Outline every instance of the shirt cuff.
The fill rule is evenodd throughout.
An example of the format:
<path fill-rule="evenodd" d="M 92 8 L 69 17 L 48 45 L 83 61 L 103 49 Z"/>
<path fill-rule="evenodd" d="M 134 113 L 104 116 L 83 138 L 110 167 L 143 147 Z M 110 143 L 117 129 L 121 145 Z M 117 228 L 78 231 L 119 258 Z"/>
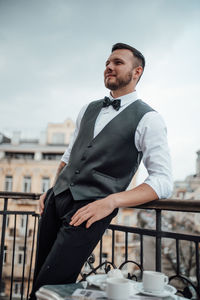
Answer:
<path fill-rule="evenodd" d="M 163 199 L 168 198 L 172 195 L 173 189 L 173 180 L 171 179 L 162 178 L 161 174 L 160 177 L 160 178 L 152 176 L 147 177 L 147 179 L 143 182 L 149 185 L 155 191 L 158 196 L 159 199 Z"/>

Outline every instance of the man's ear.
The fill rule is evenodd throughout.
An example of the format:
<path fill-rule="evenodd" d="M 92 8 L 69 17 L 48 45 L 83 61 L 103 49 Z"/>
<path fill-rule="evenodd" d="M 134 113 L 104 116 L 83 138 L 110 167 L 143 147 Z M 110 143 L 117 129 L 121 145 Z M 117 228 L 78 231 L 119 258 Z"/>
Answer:
<path fill-rule="evenodd" d="M 138 82 L 138 80 L 142 74 L 143 73 L 143 69 L 142 66 L 138 66 L 134 68 L 133 75 L 133 79 L 136 79 Z"/>

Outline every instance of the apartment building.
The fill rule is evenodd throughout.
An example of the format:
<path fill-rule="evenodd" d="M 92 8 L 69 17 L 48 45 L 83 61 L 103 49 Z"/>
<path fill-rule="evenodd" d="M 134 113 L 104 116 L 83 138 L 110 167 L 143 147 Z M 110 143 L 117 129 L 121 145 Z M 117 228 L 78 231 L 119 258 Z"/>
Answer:
<path fill-rule="evenodd" d="M 42 132 L 38 139 L 22 139 L 19 131 L 14 133 L 11 139 L 0 133 L 0 191 L 34 193 L 44 193 L 53 183 L 60 158 L 66 149 L 70 141 L 71 136 L 74 130 L 74 123 L 69 119 L 61 123 L 57 124 L 49 123 L 45 132 Z M 1 296 L 9 295 L 11 288 L 15 298 L 21 297 L 21 291 L 23 287 L 24 295 L 28 292 L 28 280 L 33 278 L 34 268 L 34 261 L 36 245 L 33 245 L 33 238 L 34 232 L 37 228 L 37 219 L 29 213 L 28 217 L 24 212 L 38 212 L 38 201 L 34 200 L 26 199 L 17 200 L 13 199 L 9 199 L 8 204 L 8 210 L 21 212 L 23 213 L 17 215 L 11 214 L 7 216 L 6 223 L 6 230 L 3 263 L 3 283 L 1 287 Z M 0 215 L 0 233 L 2 225 L 2 215 Z M 3 207 L 3 202 L 0 198 L 0 211 Z M 13 272 L 13 282 L 11 285 L 11 278 Z"/>

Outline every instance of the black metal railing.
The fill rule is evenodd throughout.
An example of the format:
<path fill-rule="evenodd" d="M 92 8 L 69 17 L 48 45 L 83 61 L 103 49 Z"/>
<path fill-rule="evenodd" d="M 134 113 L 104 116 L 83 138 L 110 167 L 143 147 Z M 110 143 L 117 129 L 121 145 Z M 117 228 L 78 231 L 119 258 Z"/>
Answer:
<path fill-rule="evenodd" d="M 166 231 L 162 229 L 162 212 L 165 211 L 175 212 L 200 213 L 200 200 L 165 200 L 154 201 L 150 203 L 136 207 L 136 209 L 155 211 L 155 229 L 142 228 L 110 224 L 109 229 L 111 233 L 112 244 L 111 257 L 110 261 L 103 262 L 102 258 L 103 256 L 103 242 L 101 241 L 99 245 L 99 249 L 100 253 L 98 266 L 94 267 L 95 258 L 90 258 L 89 263 L 91 269 L 88 274 L 83 273 L 82 276 L 84 280 L 89 274 L 96 273 L 104 266 L 107 273 L 111 267 L 117 267 L 121 269 L 127 264 L 131 263 L 135 265 L 133 273 L 128 275 L 129 278 L 138 280 L 142 278 L 142 273 L 144 269 L 144 237 L 146 236 L 155 238 L 155 265 L 154 270 L 162 272 L 162 255 L 163 245 L 162 243 L 164 239 L 168 239 L 173 240 L 173 244 L 175 244 L 175 261 L 174 263 L 175 267 L 168 280 L 172 283 L 174 280 L 178 280 L 182 283 L 174 283 L 177 285 L 178 293 L 188 298 L 196 299 L 200 299 L 200 236 L 197 231 L 196 234 L 182 233 Z M 181 269 L 180 258 L 181 249 L 180 244 L 183 240 L 193 244 L 194 250 L 193 256 L 195 272 L 195 279 L 193 281 L 184 274 Z M 124 246 L 124 260 L 120 265 L 116 266 L 116 257 L 115 253 L 116 247 L 116 233 L 121 232 L 125 233 Z M 128 237 L 129 233 L 138 236 L 137 240 L 139 241 L 139 262 L 134 261 L 129 255 L 128 250 L 129 244 Z M 190 258 L 186 256 L 188 261 Z"/>
<path fill-rule="evenodd" d="M 182 201 L 184 200 L 168 200 L 164 200 L 154 201 L 148 204 L 142 205 L 135 208 L 136 209 L 155 212 L 155 228 L 145 228 L 110 224 L 109 229 L 111 232 L 111 238 L 110 261 L 104 261 L 103 253 L 104 245 L 104 238 L 100 242 L 100 252 L 98 266 L 94 266 L 94 258 L 88 260 L 91 270 L 87 275 L 82 274 L 83 278 L 92 273 L 96 273 L 104 265 L 106 272 L 112 267 L 124 268 L 125 264 L 135 264 L 134 273 L 128 274 L 129 278 L 137 279 L 141 278 L 142 272 L 145 268 L 144 257 L 145 248 L 144 241 L 145 237 L 151 237 L 155 239 L 155 271 L 162 271 L 163 261 L 163 244 L 164 240 L 172 240 L 175 247 L 174 270 L 170 275 L 170 281 L 174 280 L 178 278 L 185 284 L 185 288 L 180 291 L 185 297 L 192 298 L 192 290 L 196 292 L 196 297 L 200 297 L 200 264 L 199 260 L 200 242 L 200 237 L 197 233 L 193 234 L 189 233 L 182 233 L 172 230 L 163 230 L 162 225 L 164 211 L 173 212 L 184 212 L 200 214 L 200 201 L 195 200 Z M 28 299 L 28 294 L 30 290 L 30 285 L 32 281 L 34 265 L 34 255 L 36 248 L 37 225 L 38 215 L 33 211 L 28 211 L 24 210 L 18 211 L 9 209 L 9 203 L 10 199 L 15 199 L 17 203 L 23 199 L 35 200 L 39 198 L 39 194 L 17 193 L 10 193 L 0 192 L 0 198 L 3 202 L 0 211 L 2 218 L 0 225 L 1 242 L 0 261 L 0 287 L 5 288 L 4 280 L 9 280 L 10 289 L 5 289 L 5 294 L 9 294 L 6 299 L 14 299 L 17 288 L 13 285 L 17 279 L 20 284 L 20 291 L 21 299 Z M 183 240 L 194 245 L 195 275 L 195 279 L 188 278 L 181 268 L 181 249 L 180 244 Z M 21 271 L 17 273 L 16 258 L 16 245 L 19 237 L 19 217 L 24 216 L 23 220 L 25 220 L 24 231 L 20 234 L 23 241 L 23 253 L 22 258 Z M 116 233 L 121 232 L 125 236 L 123 244 L 124 258 L 120 265 L 116 265 Z M 130 256 L 129 249 L 130 245 L 128 237 L 132 234 L 138 238 L 133 241 L 139 243 L 139 257 L 137 261 Z M 8 241 L 12 247 L 11 253 L 12 255 L 11 263 L 8 271 L 5 255 L 7 250 L 5 246 Z M 13 221 L 13 225 L 7 224 L 8 216 L 12 216 Z M 12 232 L 8 233 L 10 227 L 12 227 Z"/>

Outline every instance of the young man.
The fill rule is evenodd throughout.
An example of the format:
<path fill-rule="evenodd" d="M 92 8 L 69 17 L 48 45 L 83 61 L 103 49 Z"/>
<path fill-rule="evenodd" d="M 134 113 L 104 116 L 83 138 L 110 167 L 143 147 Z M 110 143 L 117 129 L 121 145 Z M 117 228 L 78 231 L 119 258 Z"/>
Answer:
<path fill-rule="evenodd" d="M 113 46 L 111 54 L 107 60 L 104 75 L 105 86 L 110 90 L 110 95 L 101 100 L 95 101 L 83 107 L 79 114 L 73 139 L 59 165 L 54 187 L 40 197 L 40 208 L 41 216 L 37 262 L 33 290 L 30 299 L 35 299 L 34 293 L 41 286 L 45 284 L 61 284 L 75 282 L 82 266 L 95 247 L 105 230 L 120 207 L 136 206 L 157 199 L 170 197 L 172 189 L 170 159 L 166 135 L 166 128 L 161 116 L 145 103 L 138 99 L 135 88 L 143 72 L 145 65 L 145 59 L 139 51 L 129 45 L 118 43 Z M 130 190 L 126 190 L 141 161 L 142 157 L 145 166 L 149 174 L 145 182 Z"/>

